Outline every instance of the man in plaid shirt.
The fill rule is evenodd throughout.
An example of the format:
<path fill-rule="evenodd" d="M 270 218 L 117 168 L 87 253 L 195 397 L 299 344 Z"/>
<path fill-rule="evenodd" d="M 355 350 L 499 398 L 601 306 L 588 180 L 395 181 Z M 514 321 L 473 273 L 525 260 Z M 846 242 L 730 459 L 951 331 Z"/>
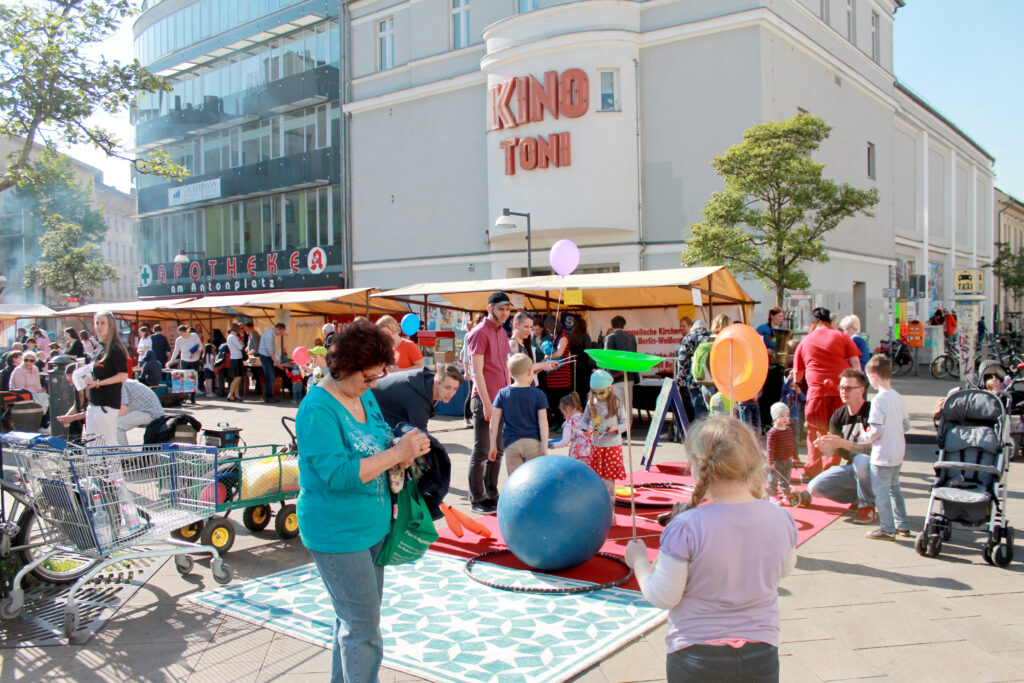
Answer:
<path fill-rule="evenodd" d="M 118 445 L 128 445 L 127 431 L 134 428 L 148 426 L 152 421 L 167 416 L 158 397 L 149 387 L 135 380 L 129 379 L 122 384 L 121 399 L 121 407 L 118 419 Z"/>
<path fill-rule="evenodd" d="M 699 385 L 692 377 L 691 366 L 692 356 L 700 344 L 710 338 L 711 334 L 706 322 L 698 319 L 694 321 L 689 332 L 682 338 L 677 354 L 677 383 L 679 384 L 681 393 L 685 392 L 689 397 L 694 413 L 694 420 L 698 419 L 708 412 Z"/>

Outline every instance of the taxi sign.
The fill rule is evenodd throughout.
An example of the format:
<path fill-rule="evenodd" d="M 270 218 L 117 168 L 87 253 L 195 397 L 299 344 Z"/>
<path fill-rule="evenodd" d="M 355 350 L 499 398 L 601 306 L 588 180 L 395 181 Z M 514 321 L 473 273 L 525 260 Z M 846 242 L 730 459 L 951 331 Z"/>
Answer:
<path fill-rule="evenodd" d="M 969 270 L 955 270 L 953 287 L 955 294 L 984 294 L 984 284 L 983 271 L 978 269 L 971 269 Z"/>

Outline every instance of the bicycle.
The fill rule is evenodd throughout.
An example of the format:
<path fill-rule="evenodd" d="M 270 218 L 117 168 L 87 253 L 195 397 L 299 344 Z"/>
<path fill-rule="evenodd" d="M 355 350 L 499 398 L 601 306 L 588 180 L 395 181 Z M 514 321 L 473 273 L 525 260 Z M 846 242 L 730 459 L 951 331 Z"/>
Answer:
<path fill-rule="evenodd" d="M 876 352 L 883 353 L 893 361 L 893 376 L 903 376 L 909 374 L 915 365 L 915 361 L 910 349 L 905 343 L 900 340 L 882 340 Z"/>

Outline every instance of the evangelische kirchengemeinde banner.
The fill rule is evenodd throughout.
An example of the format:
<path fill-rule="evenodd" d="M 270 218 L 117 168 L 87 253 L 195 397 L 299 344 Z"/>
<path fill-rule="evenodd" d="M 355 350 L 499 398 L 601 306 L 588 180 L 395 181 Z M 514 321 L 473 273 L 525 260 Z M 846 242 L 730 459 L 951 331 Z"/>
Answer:
<path fill-rule="evenodd" d="M 344 283 L 340 245 L 332 245 L 212 258 L 191 256 L 187 263 L 171 262 L 141 265 L 138 297 L 200 296 L 214 294 L 250 293 L 284 290 L 342 287 Z"/>

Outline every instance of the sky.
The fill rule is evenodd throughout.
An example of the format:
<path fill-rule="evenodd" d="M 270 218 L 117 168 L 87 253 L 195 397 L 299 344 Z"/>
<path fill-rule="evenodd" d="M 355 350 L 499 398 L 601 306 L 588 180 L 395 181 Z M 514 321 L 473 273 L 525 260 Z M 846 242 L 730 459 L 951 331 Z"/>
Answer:
<path fill-rule="evenodd" d="M 1024 89 L 1019 86 L 1024 64 L 1020 45 L 1024 23 L 1024 0 L 906 0 L 906 5 L 895 14 L 894 67 L 896 78 L 956 125 L 995 159 L 996 187 L 1024 201 L 1024 128 L 1021 124 L 1024 107 Z M 129 163 L 106 159 L 99 151 L 84 146 L 73 150 L 74 156 L 103 170 L 107 183 L 126 191 L 130 188 Z M 128 61 L 132 58 L 132 36 L 129 23 L 102 46 L 107 57 Z M 103 119 L 105 124 L 117 131 L 131 130 L 127 113 L 116 119 Z"/>

